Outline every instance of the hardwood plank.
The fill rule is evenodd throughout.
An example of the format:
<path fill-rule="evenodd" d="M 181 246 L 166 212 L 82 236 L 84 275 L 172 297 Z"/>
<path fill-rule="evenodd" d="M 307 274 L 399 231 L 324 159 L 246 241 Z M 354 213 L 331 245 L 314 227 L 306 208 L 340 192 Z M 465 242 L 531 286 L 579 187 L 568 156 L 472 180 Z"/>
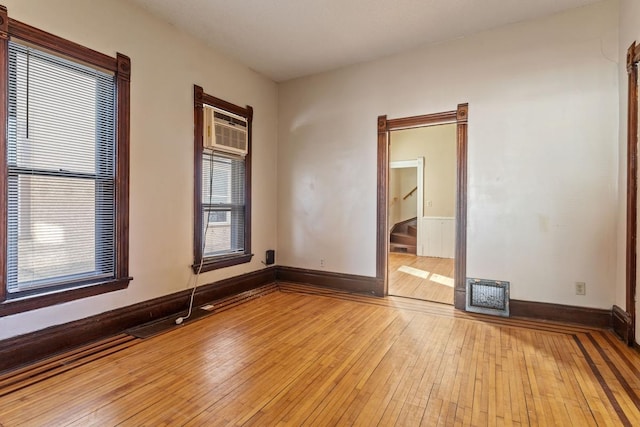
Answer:
<path fill-rule="evenodd" d="M 388 256 L 388 291 L 390 295 L 407 297 L 453 305 L 454 259 L 426 257 L 400 253 L 390 252 Z M 427 277 L 418 277 L 409 270 L 402 271 L 401 268 L 415 269 L 417 274 L 423 274 Z"/>
<path fill-rule="evenodd" d="M 115 338 L 112 346 L 98 344 L 98 354 L 89 348 L 77 352 L 81 355 L 105 354 L 0 397 L 0 425 L 7 427 L 22 425 L 100 426 L 125 425 L 492 425 L 640 425 L 639 395 L 640 391 L 640 362 L 637 351 L 625 347 L 610 331 L 553 323 L 491 318 L 455 313 L 449 306 L 413 301 L 409 303 L 323 290 L 319 294 L 309 287 L 281 284 L 278 290 L 152 338 L 130 342 Z M 29 370 L 21 370 L 16 378 L 31 378 Z M 70 355 L 61 355 L 59 360 L 74 360 Z M 128 345 L 116 352 L 108 352 L 122 344 Z M 35 365 L 34 372 L 39 373 L 43 365 Z"/>

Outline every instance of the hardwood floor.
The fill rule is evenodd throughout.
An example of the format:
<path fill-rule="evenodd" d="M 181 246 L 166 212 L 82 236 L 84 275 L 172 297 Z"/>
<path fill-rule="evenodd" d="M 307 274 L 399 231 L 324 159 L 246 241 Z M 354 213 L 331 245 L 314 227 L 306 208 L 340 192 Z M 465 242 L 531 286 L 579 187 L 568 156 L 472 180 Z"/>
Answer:
<path fill-rule="evenodd" d="M 389 252 L 388 265 L 389 270 L 388 277 L 389 294 L 393 295 L 419 299 L 453 305 L 454 295 L 454 259 L 417 256 L 413 254 L 406 254 Z"/>
<path fill-rule="evenodd" d="M 375 298 L 283 283 L 260 298 L 237 305 L 146 340 L 114 338 L 114 347 L 104 344 L 95 351 L 81 350 L 70 368 L 39 377 L 30 377 L 26 369 L 16 376 L 0 377 L 0 424 L 4 427 L 20 426 L 257 425 L 355 425 L 372 426 L 499 425 L 582 426 L 640 425 L 640 358 L 637 351 L 627 348 L 608 331 L 551 323 L 489 317 L 454 311 L 453 307 L 403 298 Z M 46 363 L 35 367 L 41 376 Z"/>

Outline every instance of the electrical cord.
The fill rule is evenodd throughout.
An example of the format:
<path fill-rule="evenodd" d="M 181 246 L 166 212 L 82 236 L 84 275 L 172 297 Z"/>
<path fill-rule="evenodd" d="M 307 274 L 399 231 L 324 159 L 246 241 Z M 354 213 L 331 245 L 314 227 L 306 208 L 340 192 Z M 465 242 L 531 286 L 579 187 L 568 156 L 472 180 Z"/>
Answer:
<path fill-rule="evenodd" d="M 202 248 L 201 252 L 200 261 L 197 272 L 194 276 L 190 276 L 187 284 L 187 288 L 193 277 L 195 277 L 192 290 L 190 297 L 188 312 L 186 316 L 182 317 L 182 316 L 175 319 L 175 324 L 178 325 L 182 324 L 185 320 L 189 319 L 192 313 L 193 303 L 196 290 L 198 286 L 198 280 L 202 269 L 204 258 L 204 253 L 206 245 L 206 238 L 209 226 L 209 216 L 207 213 L 207 220 L 203 236 Z M 212 158 L 210 162 L 209 175 L 209 207 L 212 203 L 213 183 L 213 167 L 214 161 L 212 152 Z"/>

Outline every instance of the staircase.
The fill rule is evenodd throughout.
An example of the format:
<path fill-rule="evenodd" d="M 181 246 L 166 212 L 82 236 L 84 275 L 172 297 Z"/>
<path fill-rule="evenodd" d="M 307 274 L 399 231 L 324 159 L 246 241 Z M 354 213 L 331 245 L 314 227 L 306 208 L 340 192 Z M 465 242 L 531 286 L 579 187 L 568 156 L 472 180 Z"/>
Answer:
<path fill-rule="evenodd" d="M 390 251 L 392 252 L 416 254 L 417 236 L 417 217 L 395 224 L 391 231 L 390 238 Z"/>

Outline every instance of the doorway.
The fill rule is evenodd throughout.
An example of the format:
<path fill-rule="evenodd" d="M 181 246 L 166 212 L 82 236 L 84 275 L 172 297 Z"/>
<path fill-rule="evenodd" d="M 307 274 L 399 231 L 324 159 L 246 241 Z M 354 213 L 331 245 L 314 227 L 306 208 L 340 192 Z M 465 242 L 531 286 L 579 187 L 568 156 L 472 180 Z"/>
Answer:
<path fill-rule="evenodd" d="M 389 238 L 388 271 L 388 295 L 426 300 L 453 305 L 454 293 L 455 204 L 456 186 L 456 123 L 451 123 L 389 131 L 389 172 L 388 195 L 389 205 L 388 216 Z"/>
<path fill-rule="evenodd" d="M 459 309 L 464 309 L 466 304 L 466 194 L 467 131 L 468 104 L 460 104 L 456 110 L 433 114 L 393 119 L 389 119 L 385 116 L 378 116 L 378 181 L 377 214 L 376 277 L 385 294 L 389 296 L 389 251 L 390 247 L 389 228 L 389 169 L 391 132 L 401 130 L 448 124 L 454 124 L 456 131 L 456 164 L 454 228 L 454 267 L 455 275 L 447 276 L 453 278 L 453 305 Z"/>

